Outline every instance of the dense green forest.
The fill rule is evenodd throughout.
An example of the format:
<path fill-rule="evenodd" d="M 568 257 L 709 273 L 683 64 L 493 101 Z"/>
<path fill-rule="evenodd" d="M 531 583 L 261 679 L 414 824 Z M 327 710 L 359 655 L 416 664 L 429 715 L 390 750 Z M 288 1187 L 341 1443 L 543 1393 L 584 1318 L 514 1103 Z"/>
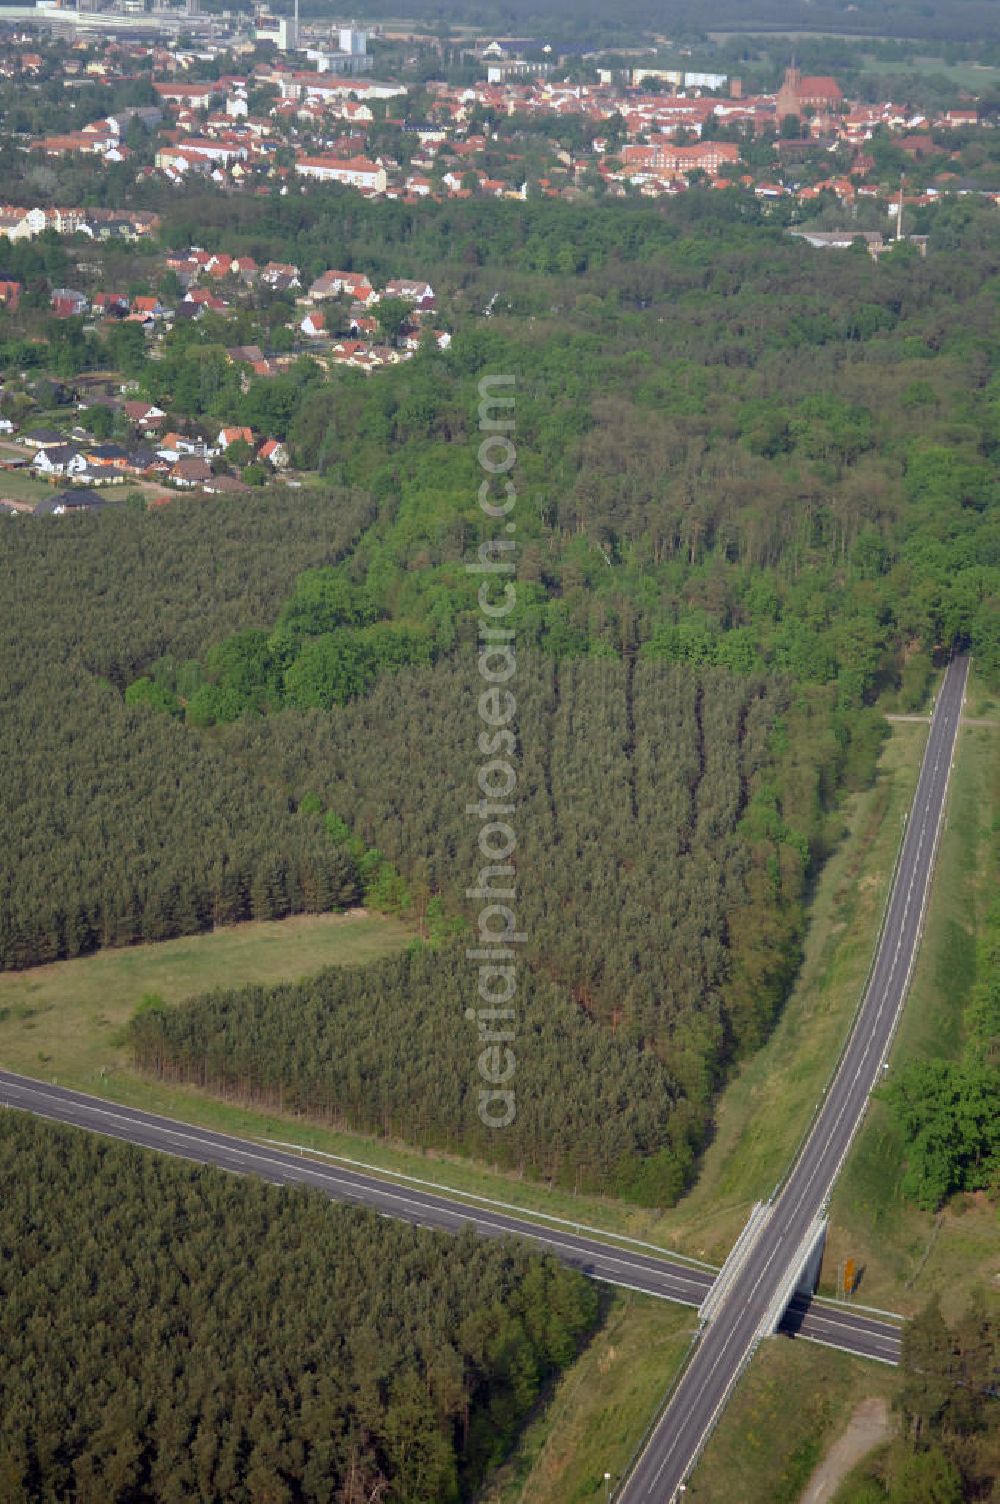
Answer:
<path fill-rule="evenodd" d="M 482 1123 L 477 1112 L 477 1032 L 463 1017 L 475 991 L 475 974 L 457 946 L 438 952 L 420 949 L 391 961 L 349 971 L 339 968 L 295 984 L 214 992 L 172 1009 L 145 1009 L 132 1021 L 131 1038 L 139 1064 L 162 1078 L 191 1082 L 228 1096 L 477 1158 L 575 1188 L 609 1190 L 641 1203 L 659 1205 L 677 1199 L 692 1160 L 693 1126 L 678 1083 L 652 1053 L 643 1052 L 625 1035 L 614 1037 L 576 1006 L 566 991 L 539 977 L 528 978 L 517 999 L 517 1117 L 500 1133 Z"/>
<path fill-rule="evenodd" d="M 998 1498 L 997 1481 L 1000 1476 L 1000 1326 L 995 1309 L 981 1292 L 973 1295 L 965 1311 L 948 1323 L 935 1300 L 904 1328 L 900 1383 L 895 1402 L 900 1432 L 888 1449 L 878 1449 L 837 1495 L 838 1504 L 990 1504 Z"/>
<path fill-rule="evenodd" d="M 696 1088 L 706 1050 L 747 1048 L 766 1033 L 796 955 L 805 875 L 827 840 L 825 811 L 840 772 L 828 694 L 797 695 L 789 684 L 654 662 L 534 657 L 519 660 L 516 715 L 510 726 L 520 761 L 515 879 L 530 961 L 593 1017 L 694 1067 L 683 1073 L 687 1091 Z M 330 717 L 314 712 L 248 720 L 228 729 L 224 743 L 238 760 L 282 781 L 298 800 L 318 799 L 324 810 L 400 868 L 414 889 L 442 896 L 449 911 L 474 915 L 479 905 L 465 896 L 484 864 L 466 804 L 476 785 L 476 680 L 473 666 L 444 664 L 382 681 L 371 696 Z M 380 758 L 370 755 L 377 734 Z"/>
<path fill-rule="evenodd" d="M 798 962 L 807 876 L 832 836 L 829 809 L 848 760 L 866 754 L 862 735 L 845 747 L 838 739 L 832 692 L 645 660 L 535 657 L 520 661 L 512 736 L 520 751 L 519 843 L 511 868 L 532 982 L 517 1029 L 525 1031 L 516 1124 L 492 1136 L 469 1109 L 476 1080 L 467 1060 L 475 1035 L 461 1023 L 462 998 L 474 990 L 474 972 L 458 953 L 436 951 L 366 971 L 329 975 L 296 987 L 221 993 L 137 1018 L 132 1038 L 139 1063 L 153 1071 L 376 1131 L 497 1158 L 520 1170 L 590 1187 L 612 1187 L 639 1200 L 672 1201 L 682 1190 L 707 1127 L 711 1096 L 729 1062 L 766 1038 Z M 333 713 L 291 711 L 232 724 L 221 743 L 237 763 L 288 789 L 298 806 L 320 814 L 341 849 L 377 849 L 406 880 L 395 902 L 419 914 L 432 897 L 473 923 L 477 905 L 466 898 L 484 864 L 466 804 L 475 783 L 475 668 L 444 664 L 383 679 L 368 697 Z"/>
<path fill-rule="evenodd" d="M 332 490 L 180 507 L 153 515 L 133 513 L 74 519 L 69 528 L 10 524 L 0 532 L 6 629 L 0 647 L 0 746 L 7 771 L 0 802 L 5 860 L 0 878 L 0 967 L 24 965 L 139 939 L 158 939 L 248 917 L 276 917 L 293 910 L 321 910 L 351 902 L 361 894 L 356 866 L 347 853 L 332 846 L 318 818 L 293 813 L 284 792 L 227 761 L 212 744 L 196 742 L 169 718 L 123 702 L 123 691 L 142 662 L 172 651 L 182 663 L 210 640 L 267 619 L 306 563 L 338 559 L 371 518 L 366 499 Z"/>
<path fill-rule="evenodd" d="M 836 677 L 853 703 L 896 681 L 901 661 L 962 641 L 989 675 L 1000 675 L 1000 527 L 997 522 L 998 244 L 990 222 L 967 204 L 939 213 L 926 259 L 902 249 L 875 265 L 866 255 L 819 253 L 758 222 L 746 224 L 735 194 L 696 195 L 681 207 L 546 204 L 368 205 L 321 193 L 313 199 L 237 202 L 223 225 L 209 199 L 179 205 L 170 232 L 262 256 L 278 254 L 293 236 L 307 274 L 331 263 L 386 275 L 434 272 L 444 317 L 458 328 L 448 355 L 429 353 L 372 381 L 350 371 L 304 385 L 290 416 L 285 393 L 256 381 L 242 395 L 218 345 L 185 342 L 149 376 L 149 393 L 187 416 L 270 424 L 287 438 L 298 464 L 378 496 L 381 516 L 346 570 L 376 616 L 427 631 L 445 649 L 474 592 L 459 562 L 477 538 L 476 383 L 485 369 L 516 375 L 522 633 L 560 653 L 653 644 L 661 655 L 748 670 L 770 666 L 819 683 Z"/>
<path fill-rule="evenodd" d="M 195 1498 L 229 1504 L 369 1504 L 458 1504 L 503 1456 L 548 1377 L 568 1363 L 597 1318 L 597 1296 L 582 1277 L 512 1242 L 448 1237 L 333 1205 L 317 1193 L 272 1188 L 0 1111 L 0 1349 L 0 1497 L 24 1502 L 68 1498 L 91 1504 L 177 1504 Z"/>
<path fill-rule="evenodd" d="M 464 895 L 477 869 L 462 810 L 474 784 L 476 580 L 464 567 L 481 539 L 476 386 L 484 370 L 515 376 L 519 815 L 518 888 L 528 922 L 531 988 L 554 988 L 626 1051 L 615 1079 L 628 1080 L 636 1050 L 656 1057 L 649 1088 L 669 1105 L 669 1123 L 644 1104 L 630 1133 L 657 1162 L 654 1195 L 674 1195 L 704 1137 L 711 1097 L 729 1064 L 767 1036 L 797 963 L 809 878 L 838 835 L 838 794 L 872 775 L 884 691 L 903 709 L 922 704 L 934 658 L 968 645 L 987 680 L 1000 672 L 1000 373 L 1000 255 L 990 219 L 973 206 L 941 210 L 925 258 L 903 247 L 876 264 L 865 254 L 820 254 L 763 223 L 737 194 L 689 194 L 681 205 L 367 203 L 347 193 L 220 202 L 195 191 L 171 210 L 169 234 L 264 257 L 295 252 L 306 274 L 332 263 L 387 275 L 431 273 L 454 344 L 387 371 L 242 382 L 212 321 L 165 343 L 163 358 L 138 372 L 177 423 L 249 422 L 287 438 L 307 484 L 254 498 L 0 529 L 5 601 L 3 748 L 12 771 L 0 793 L 6 851 L 0 964 L 13 965 L 242 918 L 365 900 L 412 915 L 435 945 L 470 911 Z M 305 1089 L 314 1065 L 275 1040 L 266 1069 L 213 1070 L 227 1090 L 294 1091 L 302 1104 L 362 1120 L 355 1081 L 335 1105 Z M 535 1121 L 510 1154 L 535 1172 L 623 1185 L 614 1157 L 582 1148 L 546 1164 Z M 457 1127 L 461 1089 L 441 1095 L 437 1140 L 478 1149 Z M 379 1111 L 395 1129 L 405 1096 L 402 1067 L 391 1059 Z M 183 1075 L 164 1035 L 149 1058 Z M 351 1007 L 387 981 L 350 980 Z M 263 996 L 254 1040 L 273 1039 Z"/>
<path fill-rule="evenodd" d="M 934 1211 L 954 1191 L 1000 1191 L 1000 903 L 995 902 L 985 919 L 983 935 L 977 947 L 976 975 L 963 1007 L 964 1047 L 960 1060 L 914 1059 L 895 1074 L 883 1093 L 906 1146 L 907 1168 L 901 1185 L 904 1193 L 922 1207 Z M 1000 867 L 1000 853 L 993 851 L 993 873 Z"/>

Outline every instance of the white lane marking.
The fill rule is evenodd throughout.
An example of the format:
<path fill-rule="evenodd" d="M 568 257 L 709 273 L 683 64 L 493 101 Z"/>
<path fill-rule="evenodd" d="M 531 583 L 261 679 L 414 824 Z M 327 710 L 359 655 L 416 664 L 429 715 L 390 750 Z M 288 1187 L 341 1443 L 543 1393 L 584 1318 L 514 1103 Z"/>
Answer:
<path fill-rule="evenodd" d="M 148 1124 L 139 1119 L 126 1117 L 123 1112 L 59 1099 L 63 1109 L 109 1118 L 121 1127 L 142 1128 L 149 1135 L 157 1134 L 197 1147 L 202 1151 L 231 1158 L 252 1169 L 262 1164 L 296 1180 L 311 1181 L 324 1190 L 333 1187 L 356 1196 L 368 1196 L 368 1204 L 378 1205 L 379 1201 L 397 1202 L 423 1217 L 435 1212 L 459 1222 L 513 1236 L 521 1236 L 575 1257 L 595 1260 L 605 1267 L 618 1267 L 636 1273 L 654 1276 L 676 1288 L 696 1294 L 688 1303 L 698 1306 L 704 1296 L 704 1285 L 668 1269 L 653 1269 L 597 1249 L 566 1242 L 528 1224 L 512 1227 L 503 1219 L 472 1212 L 460 1206 L 429 1206 L 426 1201 L 414 1201 L 392 1188 L 373 1188 L 356 1180 L 339 1178 L 333 1169 L 305 1161 L 275 1159 L 257 1150 L 250 1151 L 191 1132 Z M 30 1101 L 40 1088 L 22 1088 L 21 1092 Z M 67 1119 L 51 1112 L 41 1114 L 64 1123 Z M 418 1219 L 410 1214 L 405 1220 L 412 1222 Z M 159 1148 L 155 1142 L 141 1147 Z"/>
<path fill-rule="evenodd" d="M 430 1181 L 381 1166 L 374 1165 L 335 1153 L 262 1135 L 259 1140 L 263 1145 L 297 1151 L 301 1154 L 320 1156 L 377 1179 L 383 1176 L 409 1182 L 439 1197 L 447 1198 L 458 1197 L 482 1203 L 488 1207 L 513 1214 L 519 1218 L 534 1217 L 575 1230 L 577 1234 L 612 1240 L 630 1247 L 646 1250 L 661 1259 L 673 1259 L 715 1276 L 719 1271 L 719 1266 L 676 1251 L 622 1234 L 554 1215 L 544 1211 L 498 1200 L 465 1190 Z"/>
<path fill-rule="evenodd" d="M 904 835 L 900 861 L 900 871 L 909 868 L 909 878 L 904 895 L 902 888 L 895 888 L 890 896 L 886 925 L 898 925 L 896 953 L 884 985 L 879 980 L 880 964 L 885 954 L 885 932 L 876 956 L 869 984 L 862 1001 L 854 1033 L 848 1039 L 843 1058 L 826 1096 L 826 1104 L 834 1106 L 836 1096 L 852 1065 L 856 1054 L 853 1045 L 860 1044 L 865 1028 L 869 1030 L 869 1048 L 887 1001 L 889 989 L 895 978 L 896 964 L 909 918 L 915 885 L 922 877 L 917 929 L 909 949 L 908 966 L 893 1012 L 890 1031 L 883 1050 L 883 1060 L 890 1044 L 907 996 L 912 969 L 919 944 L 922 924 L 948 790 L 947 777 L 939 801 L 930 856 L 924 871 L 920 873 L 920 861 L 928 828 L 928 819 L 934 796 L 933 782 L 940 765 L 940 752 L 935 744 L 946 737 L 945 721 L 939 721 L 936 726 L 932 726 L 914 797 L 914 805 L 919 807 L 920 799 L 925 796 L 924 813 L 911 857 L 910 848 L 913 838 L 913 824 L 909 827 Z M 835 1181 L 858 1128 L 870 1095 L 872 1081 L 865 1093 L 864 1101 L 855 1108 L 852 1103 L 853 1089 L 860 1075 L 861 1065 L 856 1071 L 846 1098 L 834 1117 L 833 1125 L 806 1181 L 805 1187 L 791 1214 L 785 1221 L 786 1227 L 794 1220 L 814 1181 L 824 1167 L 824 1161 L 831 1144 L 849 1111 L 853 1111 L 854 1119 L 844 1147 L 828 1183 L 832 1185 Z M 735 1374 L 726 1389 L 708 1424 L 697 1439 L 694 1453 L 688 1464 L 689 1469 L 735 1382 Z M 797 1163 L 802 1164 L 824 1117 L 822 1108 L 800 1152 Z M 879 1006 L 874 1020 L 865 1020 L 869 1002 L 879 994 Z M 672 1443 L 654 1480 L 654 1487 L 678 1443 L 679 1437 Z M 721 1353 L 698 1392 L 703 1394 L 721 1358 Z M 957 735 L 957 720 L 950 733 L 952 753 Z M 929 761 L 933 746 L 935 758 L 933 772 L 930 772 Z M 734 1297 L 730 1292 L 722 1304 L 724 1308 Z M 764 1270 L 754 1286 L 754 1294 L 763 1277 Z M 791 1178 L 786 1184 L 786 1190 L 791 1188 L 794 1182 Z M 651 1446 L 657 1434 L 655 1430 L 649 1441 Z M 744 1365 L 748 1358 L 746 1352 L 741 1361 Z M 636 1467 L 642 1466 L 640 1457 Z M 742 1365 L 737 1365 L 737 1376 Z M 900 900 L 903 908 L 899 914 Z M 935 730 L 940 733 L 935 739 Z M 749 1350 L 754 1350 L 751 1342 Z"/>

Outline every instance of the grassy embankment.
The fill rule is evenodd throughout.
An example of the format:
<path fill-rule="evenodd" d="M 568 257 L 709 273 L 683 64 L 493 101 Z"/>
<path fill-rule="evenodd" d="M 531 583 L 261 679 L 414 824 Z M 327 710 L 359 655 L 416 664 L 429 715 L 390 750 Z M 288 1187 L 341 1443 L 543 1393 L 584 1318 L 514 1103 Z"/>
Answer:
<path fill-rule="evenodd" d="M 775 1340 L 767 1342 L 738 1386 L 689 1483 L 684 1503 L 714 1504 L 797 1504 L 813 1470 L 844 1430 L 858 1401 L 871 1397 L 891 1398 L 896 1380 L 894 1370 L 805 1342 Z"/>
<path fill-rule="evenodd" d="M 899 1189 L 905 1149 L 884 1105 L 876 1100 L 849 1159 L 832 1204 L 831 1232 L 824 1275 L 829 1283 L 839 1260 L 852 1255 L 865 1270 L 859 1299 L 907 1311 L 921 1307 L 933 1292 L 940 1293 L 946 1311 L 961 1306 L 970 1285 L 978 1283 L 1000 1295 L 997 1212 L 982 1196 L 956 1196 L 937 1214 L 921 1211 L 903 1201 Z M 1000 828 L 1000 728 L 968 726 L 961 731 L 948 812 L 922 943 L 890 1067 L 912 1058 L 956 1058 L 963 1048 L 962 1011 L 975 976 L 976 946 L 986 909 L 996 896 L 997 839 Z M 989 700 L 975 688 L 968 705 L 970 715 L 991 714 Z"/>
<path fill-rule="evenodd" d="M 605 1504 L 605 1471 L 616 1481 L 630 1460 L 673 1375 L 677 1372 L 690 1344 L 695 1325 L 693 1312 L 631 1292 L 619 1291 L 609 1295 L 607 1317 L 585 1351 L 538 1408 L 514 1454 L 481 1492 L 476 1504 Z"/>

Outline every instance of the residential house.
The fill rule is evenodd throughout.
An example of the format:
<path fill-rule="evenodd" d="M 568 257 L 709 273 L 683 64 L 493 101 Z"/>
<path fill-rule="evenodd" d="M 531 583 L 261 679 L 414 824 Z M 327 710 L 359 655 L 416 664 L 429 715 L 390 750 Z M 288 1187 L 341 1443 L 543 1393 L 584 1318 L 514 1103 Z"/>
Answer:
<path fill-rule="evenodd" d="M 260 280 L 272 287 L 283 289 L 300 286 L 299 269 L 292 264 L 286 264 L 269 261 L 260 272 Z"/>
<path fill-rule="evenodd" d="M 281 441 L 269 437 L 261 446 L 258 452 L 258 459 L 267 462 L 274 468 L 279 470 L 287 467 L 290 461 L 290 457 L 286 445 Z"/>
<path fill-rule="evenodd" d="M 216 448 L 224 452 L 231 445 L 238 442 L 244 442 L 252 447 L 254 443 L 253 429 L 244 426 L 239 427 L 221 427 L 215 442 Z"/>
<path fill-rule="evenodd" d="M 372 286 L 367 276 L 362 273 L 352 273 L 336 271 L 329 271 L 324 273 L 311 284 L 308 295 L 311 301 L 316 302 L 332 297 L 345 296 L 355 303 L 370 306 L 378 301 L 379 295 Z"/>
<path fill-rule="evenodd" d="M 211 467 L 206 461 L 193 455 L 187 455 L 176 461 L 169 471 L 169 479 L 176 485 L 182 488 L 191 488 L 201 486 L 213 479 Z"/>
<path fill-rule="evenodd" d="M 124 410 L 126 417 L 131 424 L 145 431 L 157 428 L 162 422 L 166 415 L 164 410 L 155 405 L 138 399 L 128 400 L 124 403 Z"/>
<path fill-rule="evenodd" d="M 139 295 L 132 299 L 131 311 L 144 319 L 161 319 L 167 311 L 165 307 L 156 296 Z"/>
<path fill-rule="evenodd" d="M 246 363 L 253 365 L 263 361 L 265 357 L 259 346 L 253 345 L 231 347 L 225 351 L 230 362 L 234 364 Z"/>
<path fill-rule="evenodd" d="M 311 338 L 324 336 L 328 333 L 325 316 L 321 311 L 310 310 L 302 320 L 299 327 L 302 333 Z"/>
<path fill-rule="evenodd" d="M 125 449 L 114 443 L 90 443 L 84 445 L 82 450 L 87 466 L 92 469 L 122 469 L 126 467 L 128 462 L 128 455 Z"/>
<path fill-rule="evenodd" d="M 21 435 L 21 442 L 27 446 L 37 449 L 58 444 L 65 442 L 64 434 L 51 428 L 39 427 L 27 431 Z"/>
<path fill-rule="evenodd" d="M 86 458 L 75 444 L 61 443 L 37 449 L 31 463 L 31 468 L 41 475 L 58 476 L 76 474 L 88 468 Z"/>
<path fill-rule="evenodd" d="M 125 472 L 117 467 L 85 464 L 83 469 L 74 473 L 73 478 L 75 482 L 98 487 L 117 485 L 123 484 L 126 478 Z"/>
<path fill-rule="evenodd" d="M 13 312 L 17 310 L 22 289 L 22 283 L 8 274 L 0 272 L 0 305 L 10 308 Z"/>
<path fill-rule="evenodd" d="M 295 161 L 295 174 L 323 182 L 332 182 L 376 193 L 385 193 L 388 185 L 388 179 L 385 167 L 366 158 L 359 157 L 344 159 L 325 156 L 300 156 Z"/>
<path fill-rule="evenodd" d="M 434 291 L 431 285 L 425 281 L 408 279 L 392 279 L 386 285 L 383 296 L 390 298 L 400 299 L 419 304 L 428 304 L 434 301 Z"/>
<path fill-rule="evenodd" d="M 88 489 L 62 491 L 39 501 L 32 511 L 35 516 L 65 514 L 99 510 L 107 505 L 106 500 L 93 491 Z"/>
<path fill-rule="evenodd" d="M 215 81 L 205 81 L 197 83 L 170 82 L 166 83 L 154 83 L 153 87 L 162 102 L 174 104 L 192 110 L 208 109 L 214 100 L 221 97 L 223 92 Z"/>
<path fill-rule="evenodd" d="M 210 451 L 203 440 L 193 438 L 173 432 L 169 432 L 164 436 L 158 449 L 157 454 L 173 462 L 185 456 L 207 457 L 216 452 Z"/>
<path fill-rule="evenodd" d="M 367 346 L 362 340 L 338 340 L 331 346 L 331 356 L 336 362 L 353 366 L 364 369 L 371 369 L 373 362 Z"/>
<path fill-rule="evenodd" d="M 50 304 L 54 314 L 58 318 L 81 316 L 87 309 L 88 301 L 84 293 L 71 289 L 59 288 L 53 290 L 50 300 Z"/>
<path fill-rule="evenodd" d="M 159 459 L 154 449 L 144 445 L 137 445 L 129 450 L 126 463 L 124 467 L 129 473 L 138 474 L 161 471 L 165 473 L 168 468 L 167 463 Z"/>
<path fill-rule="evenodd" d="M 119 293 L 98 292 L 93 296 L 92 305 L 94 312 L 105 316 L 120 317 L 126 315 L 130 309 L 130 302 L 127 294 Z"/>
<path fill-rule="evenodd" d="M 226 310 L 229 306 L 226 300 L 214 294 L 207 289 L 196 289 L 186 293 L 183 303 L 200 307 L 203 311 L 221 312 Z"/>
<path fill-rule="evenodd" d="M 213 475 L 203 483 L 203 488 L 208 494 L 217 495 L 244 493 L 249 491 L 250 487 L 244 482 L 233 476 L 224 474 L 219 476 Z"/>
<path fill-rule="evenodd" d="M 428 177 L 418 174 L 411 174 L 406 177 L 405 186 L 406 192 L 410 195 L 417 198 L 426 197 L 431 194 L 433 187 L 432 181 Z"/>

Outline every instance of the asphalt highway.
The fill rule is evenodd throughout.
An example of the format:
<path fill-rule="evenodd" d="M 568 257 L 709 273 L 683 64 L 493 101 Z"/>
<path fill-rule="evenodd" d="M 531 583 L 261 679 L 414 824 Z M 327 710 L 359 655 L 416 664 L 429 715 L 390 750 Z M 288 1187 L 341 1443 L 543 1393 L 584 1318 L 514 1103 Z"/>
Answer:
<path fill-rule="evenodd" d="M 849 1040 L 810 1131 L 761 1231 L 751 1242 L 712 1321 L 705 1327 L 667 1408 L 618 1496 L 620 1504 L 666 1504 L 676 1499 L 744 1367 L 767 1330 L 767 1314 L 797 1272 L 803 1244 L 815 1219 L 823 1214 L 836 1179 L 865 1112 L 871 1090 L 880 1077 L 906 996 L 920 937 L 937 844 L 944 817 L 947 790 L 968 670 L 966 657 L 951 662 L 939 693 L 916 791 L 910 811 L 883 926 L 867 984 Z"/>
<path fill-rule="evenodd" d="M 0 1070 L 0 1105 L 147 1148 L 282 1185 L 304 1184 L 337 1201 L 367 1207 L 381 1214 L 452 1233 L 471 1226 L 480 1236 L 515 1236 L 542 1247 L 566 1263 L 601 1281 L 694 1307 L 700 1306 L 716 1276 L 711 1268 L 690 1267 L 674 1259 L 577 1233 L 571 1226 L 547 1226 L 501 1210 L 484 1207 L 310 1157 L 292 1149 L 215 1132 L 52 1084 Z M 841 1306 L 799 1302 L 784 1323 L 788 1333 L 891 1363 L 899 1362 L 899 1327 Z"/>

